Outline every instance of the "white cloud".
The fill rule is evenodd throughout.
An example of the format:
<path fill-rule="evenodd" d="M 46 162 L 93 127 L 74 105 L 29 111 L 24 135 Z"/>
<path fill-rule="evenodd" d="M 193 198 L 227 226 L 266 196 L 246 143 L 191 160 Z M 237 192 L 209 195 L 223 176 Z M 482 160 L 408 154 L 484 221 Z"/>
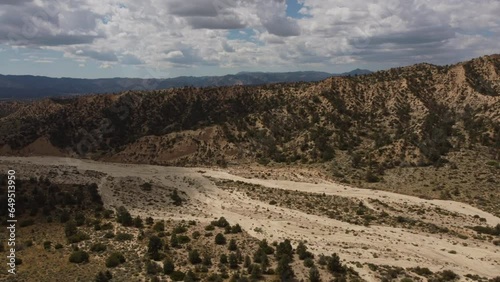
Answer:
<path fill-rule="evenodd" d="M 65 56 L 77 60 L 95 60 L 103 68 L 109 68 L 115 65 L 137 65 L 158 69 L 193 68 L 193 72 L 201 66 L 241 68 L 265 68 L 300 69 L 312 66 L 325 69 L 338 64 L 369 64 L 375 67 L 389 63 L 400 64 L 412 63 L 422 59 L 436 63 L 446 63 L 494 52 L 500 52 L 497 40 L 500 36 L 500 0 L 473 1 L 443 0 L 439 1 L 423 0 L 404 1 L 394 0 L 301 0 L 304 6 L 300 11 L 305 17 L 298 19 L 290 18 L 286 13 L 286 1 L 274 0 L 202 0 L 198 1 L 164 0 L 133 1 L 97 0 L 64 1 L 60 0 L 38 0 L 34 1 L 4 1 L 0 8 L 0 43 L 31 48 L 42 48 L 63 52 Z M 234 40 L 228 40 L 229 29 L 253 30 L 252 36 L 242 35 Z"/>

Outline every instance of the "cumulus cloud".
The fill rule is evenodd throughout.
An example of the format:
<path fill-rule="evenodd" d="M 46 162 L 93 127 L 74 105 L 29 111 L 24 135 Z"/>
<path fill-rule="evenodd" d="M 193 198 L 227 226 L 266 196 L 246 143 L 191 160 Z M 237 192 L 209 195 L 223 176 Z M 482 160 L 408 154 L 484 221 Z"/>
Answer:
<path fill-rule="evenodd" d="M 375 68 L 380 65 L 413 63 L 424 60 L 435 63 L 448 63 L 488 53 L 500 52 L 497 40 L 500 35 L 500 0 L 477 1 L 473 0 L 413 0 L 409 1 L 389 0 L 300 0 L 302 17 L 294 18 L 287 14 L 287 0 L 205 0 L 193 1 L 171 0 L 151 0 L 140 2 L 129 0 L 116 1 L 112 0 L 5 0 L 0 3 L 0 44 L 58 51 L 75 60 L 91 60 L 99 62 L 104 69 L 116 65 L 141 65 L 155 69 L 190 68 L 213 66 L 217 67 L 258 68 L 277 67 L 297 69 L 315 67 L 326 69 L 341 64 L 369 64 Z M 238 33 L 237 39 L 230 37 Z"/>

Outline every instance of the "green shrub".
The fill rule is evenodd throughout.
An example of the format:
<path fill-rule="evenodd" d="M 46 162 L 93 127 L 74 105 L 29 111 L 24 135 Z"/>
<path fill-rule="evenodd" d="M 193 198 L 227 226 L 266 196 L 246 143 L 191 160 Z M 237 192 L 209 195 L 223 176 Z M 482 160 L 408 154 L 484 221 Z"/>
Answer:
<path fill-rule="evenodd" d="M 172 280 L 175 281 L 183 281 L 183 280 L 185 276 L 185 274 L 183 272 L 179 271 L 174 271 L 169 275 Z"/>
<path fill-rule="evenodd" d="M 105 245 L 101 243 L 95 243 L 97 244 L 93 244 L 90 249 L 93 252 L 102 252 L 106 251 L 107 248 L 106 245 Z"/>
<path fill-rule="evenodd" d="M 196 249 L 192 250 L 191 250 L 188 255 L 188 258 L 191 264 L 198 264 L 202 262 L 202 260 L 199 253 Z"/>
<path fill-rule="evenodd" d="M 172 232 L 175 234 L 179 234 L 184 233 L 188 230 L 187 227 L 186 227 L 182 225 L 179 225 L 175 227 Z"/>
<path fill-rule="evenodd" d="M 175 269 L 175 266 L 172 260 L 168 258 L 163 261 L 163 270 L 164 274 L 169 275 L 173 273 Z"/>
<path fill-rule="evenodd" d="M 72 263 L 84 263 L 89 262 L 89 255 L 85 251 L 77 250 L 79 251 L 75 251 L 70 255 L 69 260 Z"/>
<path fill-rule="evenodd" d="M 185 244 L 190 242 L 192 240 L 186 235 L 179 235 L 178 234 L 177 239 L 180 245 L 181 244 Z"/>
<path fill-rule="evenodd" d="M 78 232 L 78 233 L 71 236 L 67 238 L 68 242 L 72 244 L 75 243 L 80 243 L 78 242 L 84 241 L 90 239 L 90 237 L 86 234 L 82 232 Z"/>
<path fill-rule="evenodd" d="M 101 271 L 96 275 L 95 282 L 107 282 L 111 281 L 112 277 L 112 275 L 109 271 L 103 272 Z"/>
<path fill-rule="evenodd" d="M 115 240 L 118 241 L 128 241 L 133 239 L 133 235 L 132 234 L 124 233 L 117 233 L 115 237 Z"/>
<path fill-rule="evenodd" d="M 153 227 L 153 230 L 159 232 L 163 232 L 165 229 L 165 225 L 163 221 L 158 221 L 160 222 L 156 222 Z"/>
<path fill-rule="evenodd" d="M 199 231 L 194 231 L 192 234 L 193 239 L 198 239 L 201 235 Z"/>
<path fill-rule="evenodd" d="M 117 252 L 113 252 L 115 253 L 110 254 L 106 260 L 106 267 L 111 268 L 115 267 L 125 262 L 126 261 L 124 256 L 123 255 L 123 254 Z"/>
<path fill-rule="evenodd" d="M 460 276 L 452 271 L 450 270 L 445 270 L 440 273 L 440 278 L 441 276 L 442 281 L 452 281 L 457 280 Z"/>
<path fill-rule="evenodd" d="M 109 238 L 114 238 L 115 236 L 116 235 L 112 232 L 107 232 L 104 236 L 104 238 L 111 239 Z"/>
<path fill-rule="evenodd" d="M 306 258 L 303 263 L 305 267 L 310 268 L 314 266 L 314 262 L 313 259 L 309 258 Z"/>
<path fill-rule="evenodd" d="M 223 234 L 219 233 L 215 236 L 215 243 L 219 245 L 223 245 L 226 244 L 226 239 Z"/>

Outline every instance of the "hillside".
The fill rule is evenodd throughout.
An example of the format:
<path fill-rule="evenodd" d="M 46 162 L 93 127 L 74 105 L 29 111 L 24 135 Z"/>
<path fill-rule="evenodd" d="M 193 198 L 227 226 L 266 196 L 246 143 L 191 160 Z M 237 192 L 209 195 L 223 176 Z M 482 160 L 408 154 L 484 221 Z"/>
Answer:
<path fill-rule="evenodd" d="M 4 155 L 48 155 L 86 157 L 105 161 L 184 166 L 238 165 L 278 167 L 310 167 L 323 172 L 326 176 L 346 183 L 434 198 L 447 198 L 465 201 L 498 214 L 498 195 L 500 148 L 500 55 L 491 55 L 450 66 L 422 64 L 352 77 L 332 77 L 320 82 L 200 88 L 189 87 L 151 91 L 131 91 L 110 95 L 92 95 L 69 99 L 49 99 L 18 105 L 11 110 L 4 104 L 0 121 L 0 153 Z"/>

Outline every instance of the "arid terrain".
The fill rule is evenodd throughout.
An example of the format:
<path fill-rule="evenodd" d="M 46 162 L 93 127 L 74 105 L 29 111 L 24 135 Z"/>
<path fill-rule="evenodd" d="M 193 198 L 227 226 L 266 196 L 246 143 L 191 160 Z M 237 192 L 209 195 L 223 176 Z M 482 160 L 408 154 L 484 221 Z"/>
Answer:
<path fill-rule="evenodd" d="M 448 281 L 435 274 L 446 270 L 458 274 L 461 281 L 485 281 L 500 276 L 500 248 L 498 235 L 484 234 L 471 229 L 478 226 L 494 229 L 500 222 L 499 217 L 464 203 L 446 200 L 430 200 L 408 195 L 342 185 L 299 170 L 290 172 L 294 177 L 281 173 L 281 178 L 269 176 L 264 178 L 238 176 L 233 170 L 227 169 L 188 168 L 109 163 L 57 157 L 0 157 L 0 171 L 15 168 L 18 176 L 25 179 L 47 177 L 52 183 L 67 184 L 83 184 L 96 183 L 106 209 L 115 209 L 123 205 L 135 217 L 169 221 L 194 221 L 203 226 L 223 216 L 232 225 L 239 224 L 251 242 L 252 238 L 271 242 L 290 239 L 294 249 L 300 241 L 307 242 L 308 250 L 316 256 L 338 253 L 343 263 L 358 273 L 360 278 L 367 281 L 399 281 L 404 278 L 408 281 L 430 281 Z M 182 206 L 172 205 L 170 196 L 175 189 L 184 201 Z M 296 279 L 307 279 L 307 272 L 297 265 Z M 428 268 L 432 274 L 423 274 L 418 268 Z M 328 274 L 322 269 L 322 275 L 326 278 Z M 148 189 L 144 189 L 144 183 L 149 183 Z M 27 254 L 26 250 L 20 252 L 20 256 Z M 136 277 L 137 282 L 144 278 Z"/>
<path fill-rule="evenodd" d="M 50 98 L 31 101 L 0 101 L 0 174 L 14 168 L 20 181 L 20 222 L 19 281 L 50 281 L 56 275 L 60 281 L 251 281 L 430 281 L 500 281 L 500 55 L 488 55 L 452 65 L 441 66 L 424 63 L 356 76 L 332 77 L 319 82 L 306 82 L 201 88 L 189 87 L 148 91 L 128 91 L 116 94 Z M 46 270 L 42 276 L 34 276 L 38 268 Z M 0 201 L 6 202 L 6 191 L 0 195 Z"/>

